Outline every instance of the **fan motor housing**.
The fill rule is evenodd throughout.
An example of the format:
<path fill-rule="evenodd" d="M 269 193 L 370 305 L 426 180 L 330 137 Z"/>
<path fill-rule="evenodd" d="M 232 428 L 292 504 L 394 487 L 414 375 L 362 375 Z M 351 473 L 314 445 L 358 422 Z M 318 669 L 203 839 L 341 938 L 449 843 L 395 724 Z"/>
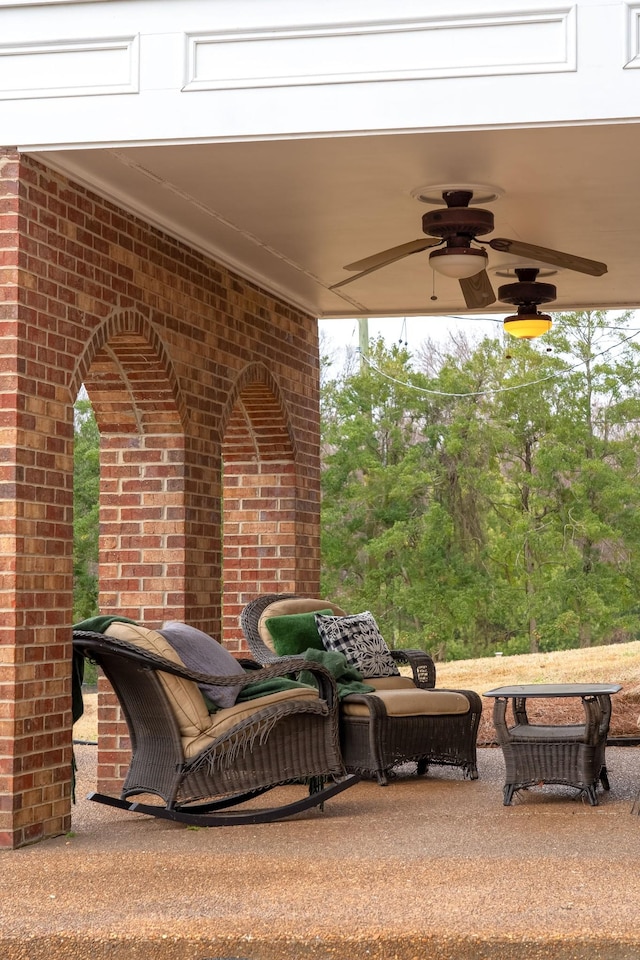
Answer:
<path fill-rule="evenodd" d="M 498 287 L 498 299 L 502 302 L 516 305 L 525 304 L 537 305 L 550 302 L 556 299 L 557 291 L 554 285 L 536 281 L 520 281 Z"/>
<path fill-rule="evenodd" d="M 494 217 L 491 211 L 478 208 L 450 207 L 428 212 L 422 216 L 422 230 L 426 235 L 447 238 L 460 234 L 473 237 L 490 233 L 494 228 Z"/>

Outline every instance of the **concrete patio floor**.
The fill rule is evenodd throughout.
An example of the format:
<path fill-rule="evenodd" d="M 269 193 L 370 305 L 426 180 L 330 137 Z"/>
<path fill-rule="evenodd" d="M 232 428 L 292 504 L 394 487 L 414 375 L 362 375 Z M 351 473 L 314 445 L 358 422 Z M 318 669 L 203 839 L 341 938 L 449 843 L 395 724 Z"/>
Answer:
<path fill-rule="evenodd" d="M 77 746 L 80 799 L 73 812 L 73 834 L 17 851 L 0 853 L 0 959 L 9 960 L 196 960 L 212 958 L 259 960 L 498 960 L 638 960 L 640 956 L 640 818 L 630 811 L 640 780 L 640 748 L 608 747 L 607 759 L 612 789 L 594 809 L 575 797 L 575 791 L 559 786 L 523 792 L 509 809 L 502 805 L 503 760 L 500 750 L 479 750 L 480 780 L 463 782 L 459 771 L 434 768 L 425 779 L 402 775 L 385 789 L 367 780 L 328 802 L 324 812 L 314 811 L 282 823 L 214 829 L 195 829 L 97 805 L 82 798 L 95 784 L 95 747 Z"/>

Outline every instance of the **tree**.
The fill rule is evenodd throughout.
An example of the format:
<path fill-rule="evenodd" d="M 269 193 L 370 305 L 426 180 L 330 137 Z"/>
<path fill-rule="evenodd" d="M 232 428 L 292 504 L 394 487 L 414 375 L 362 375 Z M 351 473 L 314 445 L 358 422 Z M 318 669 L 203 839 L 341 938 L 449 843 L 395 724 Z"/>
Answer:
<path fill-rule="evenodd" d="M 508 537 L 500 537 L 503 548 L 501 561 L 509 571 L 511 582 L 521 594 L 519 614 L 526 629 L 529 652 L 537 652 L 539 648 L 540 597 L 543 592 L 550 552 L 555 552 L 552 538 L 554 501 L 550 496 L 548 478 L 540 466 L 540 455 L 553 431 L 557 384 L 554 374 L 562 372 L 562 364 L 547 357 L 526 341 L 510 348 L 509 365 L 504 369 L 500 388 L 492 398 L 491 414 L 494 425 L 493 442 L 501 479 L 500 498 L 491 505 L 496 514 L 492 527 L 508 531 Z"/>

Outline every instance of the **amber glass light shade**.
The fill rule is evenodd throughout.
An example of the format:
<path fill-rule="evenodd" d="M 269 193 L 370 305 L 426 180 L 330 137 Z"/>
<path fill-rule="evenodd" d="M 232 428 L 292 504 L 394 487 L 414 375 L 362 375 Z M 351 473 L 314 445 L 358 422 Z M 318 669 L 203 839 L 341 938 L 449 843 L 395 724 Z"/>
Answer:
<path fill-rule="evenodd" d="M 541 314 L 536 311 L 526 313 L 520 313 L 506 318 L 503 325 L 506 332 L 517 338 L 531 340 L 543 335 L 549 331 L 552 325 L 552 321 L 550 316 L 545 314 Z"/>

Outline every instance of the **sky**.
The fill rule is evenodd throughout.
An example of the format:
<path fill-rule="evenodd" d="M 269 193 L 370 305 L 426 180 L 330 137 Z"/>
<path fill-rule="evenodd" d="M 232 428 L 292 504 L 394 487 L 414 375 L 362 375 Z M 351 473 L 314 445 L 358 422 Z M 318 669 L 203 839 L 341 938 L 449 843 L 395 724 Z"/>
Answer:
<path fill-rule="evenodd" d="M 459 316 L 448 315 L 442 316 L 369 318 L 368 327 L 369 339 L 381 336 L 389 346 L 395 343 L 406 344 L 408 351 L 416 351 L 427 338 L 444 341 L 452 330 L 465 332 L 471 337 L 480 339 L 485 336 L 501 337 L 504 316 Z M 326 345 L 329 352 L 333 351 L 346 352 L 348 348 L 357 349 L 359 342 L 359 324 L 357 318 L 337 319 L 319 319 L 319 330 L 327 339 Z"/>

